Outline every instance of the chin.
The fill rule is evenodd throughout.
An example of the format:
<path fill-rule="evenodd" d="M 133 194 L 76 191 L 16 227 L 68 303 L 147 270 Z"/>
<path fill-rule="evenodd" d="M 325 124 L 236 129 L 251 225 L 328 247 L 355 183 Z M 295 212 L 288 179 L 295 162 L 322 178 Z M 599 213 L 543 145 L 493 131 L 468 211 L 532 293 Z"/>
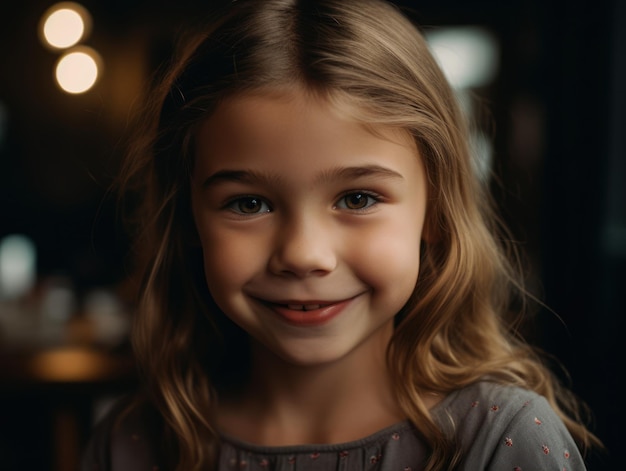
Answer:
<path fill-rule="evenodd" d="M 287 364 L 299 367 L 310 367 L 327 366 L 338 363 L 347 358 L 355 351 L 355 348 L 347 348 L 344 346 L 334 345 L 311 345 L 306 343 L 295 348 L 285 348 L 273 350 L 273 353 L 281 360 Z"/>

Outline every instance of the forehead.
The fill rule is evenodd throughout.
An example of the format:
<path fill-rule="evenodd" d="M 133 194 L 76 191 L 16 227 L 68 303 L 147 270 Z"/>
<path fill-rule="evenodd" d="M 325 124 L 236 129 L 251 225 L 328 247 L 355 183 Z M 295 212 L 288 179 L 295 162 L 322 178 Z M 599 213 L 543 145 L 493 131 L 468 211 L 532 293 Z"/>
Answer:
<path fill-rule="evenodd" d="M 210 116 L 200 123 L 195 132 L 196 157 L 202 156 L 203 152 L 227 149 L 233 152 L 247 148 L 277 146 L 282 148 L 303 145 L 314 146 L 321 154 L 331 146 L 338 149 L 372 146 L 376 149 L 386 144 L 409 148 L 418 156 L 417 145 L 408 130 L 378 124 L 372 125 L 357 118 L 362 114 L 355 104 L 347 96 L 333 96 L 298 87 L 279 89 L 263 89 L 232 95 L 221 101 Z"/>

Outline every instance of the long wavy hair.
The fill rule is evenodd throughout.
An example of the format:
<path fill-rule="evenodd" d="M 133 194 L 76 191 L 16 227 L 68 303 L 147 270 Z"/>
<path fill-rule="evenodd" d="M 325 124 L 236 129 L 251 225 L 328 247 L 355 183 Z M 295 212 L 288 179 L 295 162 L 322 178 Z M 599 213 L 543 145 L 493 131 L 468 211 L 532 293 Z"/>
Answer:
<path fill-rule="evenodd" d="M 124 194 L 133 195 L 135 251 L 140 286 L 132 342 L 151 402 L 162 415 L 171 467 L 180 470 L 216 469 L 220 440 L 212 421 L 217 396 L 247 372 L 246 335 L 226 319 L 209 296 L 191 213 L 189 181 L 193 165 L 194 129 L 211 114 L 221 100 L 239 93 L 301 86 L 351 111 L 353 119 L 367 125 L 400 128 L 412 135 L 422 156 L 429 184 L 426 229 L 428 240 L 423 242 L 419 280 L 412 296 L 397 317 L 396 329 L 388 349 L 388 364 L 399 404 L 431 448 L 428 470 L 451 469 L 460 457 L 452 442 L 436 425 L 421 398 L 425 392 L 447 393 L 484 378 L 533 390 L 546 397 L 582 448 L 598 442 L 580 420 L 580 403 L 557 380 L 534 349 L 518 338 L 510 320 L 511 297 L 524 294 L 486 190 L 474 174 L 466 125 L 455 96 L 417 27 L 393 5 L 379 0 L 234 0 L 226 12 L 184 43 L 152 92 L 141 119 L 142 127 L 123 166 L 120 178 Z"/>

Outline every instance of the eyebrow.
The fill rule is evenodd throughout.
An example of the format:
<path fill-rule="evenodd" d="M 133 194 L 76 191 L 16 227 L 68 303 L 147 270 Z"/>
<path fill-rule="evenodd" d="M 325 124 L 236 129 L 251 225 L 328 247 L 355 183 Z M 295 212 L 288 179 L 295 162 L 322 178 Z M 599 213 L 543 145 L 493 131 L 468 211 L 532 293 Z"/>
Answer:
<path fill-rule="evenodd" d="M 377 165 L 365 165 L 367 166 L 347 167 L 338 167 L 324 172 L 316 178 L 316 183 L 329 182 L 362 178 L 377 178 L 403 180 L 404 178 L 400 173 L 386 167 Z M 222 169 L 210 175 L 201 185 L 205 189 L 222 183 L 231 182 L 245 183 L 264 182 L 274 184 L 281 181 L 281 177 L 271 175 L 248 169 L 246 170 Z"/>
<path fill-rule="evenodd" d="M 324 181 L 324 182 L 340 180 L 348 180 L 362 178 L 366 177 L 403 180 L 405 178 L 398 172 L 386 167 L 373 164 L 371 165 L 352 167 L 339 167 L 322 173 L 318 179 L 320 182 Z"/>
<path fill-rule="evenodd" d="M 241 170 L 223 169 L 212 174 L 207 178 L 206 178 L 202 184 L 203 189 L 218 185 L 222 183 L 233 182 L 243 183 L 264 182 L 274 182 L 279 179 L 266 174 L 251 170 Z"/>

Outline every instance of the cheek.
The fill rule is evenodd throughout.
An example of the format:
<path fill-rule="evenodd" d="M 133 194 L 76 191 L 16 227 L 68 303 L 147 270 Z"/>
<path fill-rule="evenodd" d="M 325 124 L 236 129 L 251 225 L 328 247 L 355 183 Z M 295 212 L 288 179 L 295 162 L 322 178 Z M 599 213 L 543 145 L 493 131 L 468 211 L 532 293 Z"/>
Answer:
<path fill-rule="evenodd" d="M 354 244 L 352 257 L 360 277 L 376 290 L 383 291 L 393 298 L 408 298 L 413 291 L 416 283 L 419 270 L 420 256 L 421 225 L 409 220 L 395 219 L 383 224 L 381 228 L 369 234 L 362 234 L 362 244 Z"/>
<path fill-rule="evenodd" d="M 227 235 L 218 232 L 210 233 L 201 233 L 201 240 L 206 278 L 209 290 L 216 300 L 227 292 L 241 287 L 249 278 L 250 274 L 259 261 L 258 245 L 251 243 L 244 238 L 235 237 L 231 234 Z"/>

